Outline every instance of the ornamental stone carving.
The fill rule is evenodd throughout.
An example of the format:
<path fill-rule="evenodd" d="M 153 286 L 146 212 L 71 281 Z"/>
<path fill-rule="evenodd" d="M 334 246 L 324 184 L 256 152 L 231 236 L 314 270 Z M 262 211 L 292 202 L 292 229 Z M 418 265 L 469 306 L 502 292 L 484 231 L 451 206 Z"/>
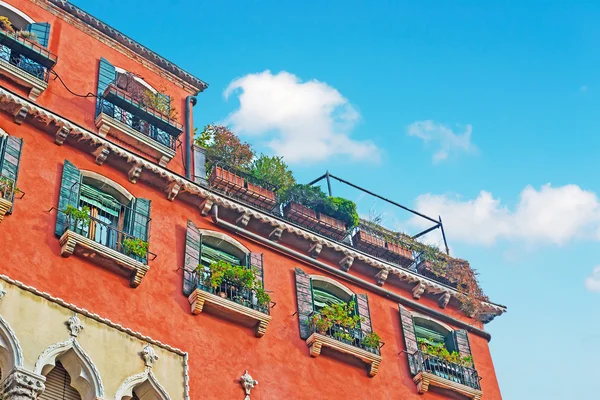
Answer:
<path fill-rule="evenodd" d="M 72 337 L 77 337 L 80 332 L 84 329 L 84 327 L 81 321 L 75 313 L 67 322 L 68 328 Z"/>
<path fill-rule="evenodd" d="M 33 373 L 21 368 L 17 367 L 6 377 L 2 385 L 2 400 L 29 400 L 36 399 L 45 389 L 45 377 Z"/>
<path fill-rule="evenodd" d="M 159 358 L 154 349 L 150 345 L 146 345 L 143 349 L 141 353 L 141 356 L 144 361 L 146 367 L 148 368 L 152 368 L 154 364 Z"/>
<path fill-rule="evenodd" d="M 244 374 L 241 376 L 240 381 L 245 391 L 245 396 L 244 400 L 250 400 L 250 395 L 251 391 L 258 383 L 258 381 L 254 380 L 247 370 L 246 370 Z"/>

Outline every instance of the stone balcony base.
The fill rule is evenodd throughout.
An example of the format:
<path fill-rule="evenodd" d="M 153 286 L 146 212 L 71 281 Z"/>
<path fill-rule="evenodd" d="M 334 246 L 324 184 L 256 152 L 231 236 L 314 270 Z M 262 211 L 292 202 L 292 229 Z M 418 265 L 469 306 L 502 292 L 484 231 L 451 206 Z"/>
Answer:
<path fill-rule="evenodd" d="M 0 199 L 0 223 L 1 223 L 4 217 L 12 207 L 13 203 L 5 199 L 1 198 Z"/>
<path fill-rule="evenodd" d="M 482 391 L 461 384 L 427 372 L 419 372 L 413 379 L 413 380 L 417 386 L 418 393 L 422 394 L 429 391 L 430 385 L 444 389 L 453 391 L 474 400 L 481 400 L 482 396 Z"/>
<path fill-rule="evenodd" d="M 266 332 L 267 326 L 271 320 L 271 316 L 253 309 L 236 303 L 232 301 L 211 293 L 199 289 L 195 289 L 188 298 L 191 307 L 191 311 L 194 315 L 198 315 L 204 310 L 204 306 L 208 304 L 213 308 L 226 315 L 254 321 L 256 322 L 255 331 L 255 336 L 261 338 Z"/>
<path fill-rule="evenodd" d="M 141 283 L 142 279 L 150 268 L 145 264 L 83 236 L 68 229 L 59 240 L 61 247 L 61 256 L 66 257 L 76 254 L 93 260 L 97 263 L 108 268 L 112 268 L 116 267 L 120 270 L 124 271 L 126 275 L 130 276 L 130 286 L 135 288 Z"/>
<path fill-rule="evenodd" d="M 26 72 L 4 60 L 0 60 L 0 74 L 22 86 L 29 88 L 29 98 L 34 101 L 36 100 L 43 91 L 47 89 L 48 83 Z"/>
<path fill-rule="evenodd" d="M 370 365 L 369 371 L 368 375 L 372 377 L 377 374 L 382 358 L 381 356 L 349 344 L 340 341 L 318 333 L 314 333 L 305 341 L 309 347 L 311 356 L 316 357 L 320 355 L 322 346 L 324 346 L 355 357 Z"/>
<path fill-rule="evenodd" d="M 115 137 L 145 153 L 159 160 L 159 165 L 164 167 L 172 160 L 176 153 L 175 151 L 144 134 L 130 127 L 122 122 L 101 112 L 95 119 L 95 124 L 99 131 L 99 135 L 103 137 L 110 135 Z"/>

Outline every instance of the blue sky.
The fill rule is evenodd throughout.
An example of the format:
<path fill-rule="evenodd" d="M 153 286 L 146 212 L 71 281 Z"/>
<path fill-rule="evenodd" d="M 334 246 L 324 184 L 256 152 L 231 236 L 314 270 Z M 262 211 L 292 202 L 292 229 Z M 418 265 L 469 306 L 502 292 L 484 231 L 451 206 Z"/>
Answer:
<path fill-rule="evenodd" d="M 262 152 L 287 155 L 300 181 L 310 181 L 326 170 L 435 216 L 442 214 L 453 254 L 468 259 L 480 272 L 483 286 L 492 300 L 508 305 L 509 312 L 486 326 L 493 336 L 491 347 L 503 395 L 507 399 L 563 399 L 584 397 L 594 387 L 581 382 L 595 382 L 600 351 L 600 269 L 594 278 L 591 271 L 599 265 L 600 213 L 599 150 L 600 66 L 600 2 L 567 3 L 554 1 L 354 2 L 220 1 L 146 0 L 87 2 L 77 0 L 73 2 L 211 84 L 200 96 L 195 113 L 196 125 L 225 120 Z M 392 212 L 388 207 L 335 184 L 334 191 L 357 201 L 364 215 L 372 206 L 396 227 L 415 231 L 416 223 Z"/>

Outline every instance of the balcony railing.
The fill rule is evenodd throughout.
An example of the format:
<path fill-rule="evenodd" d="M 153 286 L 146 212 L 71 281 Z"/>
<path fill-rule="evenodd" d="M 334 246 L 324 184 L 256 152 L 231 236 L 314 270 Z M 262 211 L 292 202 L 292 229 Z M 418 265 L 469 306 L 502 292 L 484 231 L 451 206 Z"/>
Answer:
<path fill-rule="evenodd" d="M 409 354 L 408 357 L 412 360 L 411 364 L 415 365 L 418 373 L 424 372 L 429 373 L 446 380 L 463 385 L 476 390 L 481 390 L 480 383 L 480 378 L 476 370 L 462 365 L 449 362 L 441 358 L 433 356 L 421 351 L 418 351 L 413 354 Z"/>
<path fill-rule="evenodd" d="M 0 29 L 0 45 L 11 50 L 15 58 L 18 55 L 28 59 L 40 66 L 47 69 L 51 69 L 57 62 L 57 56 L 52 53 L 45 47 L 37 43 L 19 36 L 17 32 L 8 32 Z"/>
<path fill-rule="evenodd" d="M 10 48 L 4 45 L 0 45 L 0 60 L 3 60 L 25 72 L 32 76 L 45 82 L 48 82 L 49 70 L 45 67 L 37 62 L 29 58 L 18 51 Z"/>
<path fill-rule="evenodd" d="M 334 325 L 330 328 L 324 331 L 321 331 L 310 325 L 313 332 L 329 337 L 343 343 L 347 344 L 380 356 L 380 348 L 384 346 L 382 342 L 378 348 L 368 347 L 364 341 L 368 333 L 358 328 L 351 329 L 338 325 Z"/>
<path fill-rule="evenodd" d="M 267 315 L 270 315 L 270 305 L 260 305 L 257 300 L 256 291 L 240 287 L 230 282 L 226 281 L 223 282 L 218 286 L 216 288 L 206 284 L 206 280 L 210 279 L 210 273 L 207 271 L 202 271 L 197 285 L 198 289 L 218 296 L 248 308 L 258 311 Z"/>

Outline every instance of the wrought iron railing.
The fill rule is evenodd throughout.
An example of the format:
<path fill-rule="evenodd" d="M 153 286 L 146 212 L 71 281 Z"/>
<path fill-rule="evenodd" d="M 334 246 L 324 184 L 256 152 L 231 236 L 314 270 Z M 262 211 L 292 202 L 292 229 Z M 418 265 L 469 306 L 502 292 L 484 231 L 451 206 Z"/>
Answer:
<path fill-rule="evenodd" d="M 256 294 L 256 290 L 244 288 L 225 280 L 221 284 L 216 287 L 210 286 L 210 279 L 211 275 L 207 268 L 200 272 L 196 272 L 197 287 L 201 290 L 221 297 L 241 305 L 258 311 L 268 315 L 270 314 L 270 309 L 271 303 L 265 305 L 259 304 L 258 299 Z"/>
<path fill-rule="evenodd" d="M 147 136 L 152 139 L 161 144 L 175 150 L 177 145 L 177 138 L 171 135 L 150 122 L 149 120 L 136 115 L 103 98 L 99 98 L 98 100 L 96 116 L 104 114 Z"/>
<path fill-rule="evenodd" d="M 464 385 L 474 389 L 480 390 L 480 378 L 476 370 L 465 366 L 447 361 L 439 357 L 433 356 L 422 351 L 418 351 L 413 354 L 408 355 L 411 361 L 411 364 L 416 367 L 417 373 L 422 372 L 427 372 L 456 383 Z"/>
<path fill-rule="evenodd" d="M 379 346 L 375 348 L 367 346 L 365 343 L 365 338 L 367 337 L 368 333 L 359 328 L 349 328 L 336 324 L 325 330 L 318 329 L 316 326 L 311 323 L 309 317 L 309 325 L 314 333 L 317 333 L 332 338 L 336 340 L 370 352 L 374 354 L 380 355 L 380 350 L 384 344 L 382 341 Z"/>
<path fill-rule="evenodd" d="M 48 83 L 49 71 L 47 68 L 16 50 L 0 44 L 0 60 L 3 60 L 34 77 Z"/>

